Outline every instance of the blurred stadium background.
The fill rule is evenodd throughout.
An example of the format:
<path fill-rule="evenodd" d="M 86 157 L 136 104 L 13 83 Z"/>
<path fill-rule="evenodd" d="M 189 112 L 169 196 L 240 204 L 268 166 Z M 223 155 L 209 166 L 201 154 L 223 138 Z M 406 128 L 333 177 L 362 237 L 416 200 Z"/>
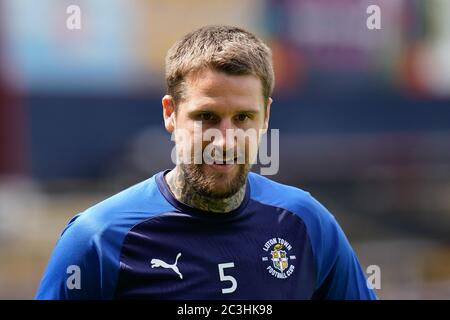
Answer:
<path fill-rule="evenodd" d="M 280 129 L 280 172 L 274 179 L 308 190 L 332 211 L 345 230 L 363 265 L 378 265 L 381 269 L 381 289 L 376 291 L 381 299 L 450 299 L 450 0 L 209 0 L 134 0 L 48 0 L 32 1 L 0 0 L 0 299 L 32 298 L 55 242 L 70 217 L 100 200 L 161 170 L 172 167 L 170 136 L 163 131 L 160 99 L 164 93 L 164 56 L 171 44 L 183 34 L 201 25 L 221 23 L 241 26 L 253 31 L 269 43 L 273 50 L 277 81 L 270 127 Z M 82 12 L 82 30 L 66 30 L 66 8 L 72 4 L 80 5 Z M 381 30 L 367 30 L 366 9 L 371 3 L 381 6 Z"/>

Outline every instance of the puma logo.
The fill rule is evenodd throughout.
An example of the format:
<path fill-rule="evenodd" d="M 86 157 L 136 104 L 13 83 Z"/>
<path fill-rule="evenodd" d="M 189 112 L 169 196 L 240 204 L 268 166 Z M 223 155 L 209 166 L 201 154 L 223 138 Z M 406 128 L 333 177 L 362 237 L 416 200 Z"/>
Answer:
<path fill-rule="evenodd" d="M 151 268 L 156 268 L 163 267 L 161 268 L 171 269 L 176 273 L 179 275 L 180 279 L 183 279 L 183 275 L 180 272 L 177 266 L 177 262 L 179 258 L 181 255 L 181 253 L 178 253 L 175 260 L 174 264 L 169 264 L 159 259 L 155 259 L 155 258 L 151 260 Z"/>

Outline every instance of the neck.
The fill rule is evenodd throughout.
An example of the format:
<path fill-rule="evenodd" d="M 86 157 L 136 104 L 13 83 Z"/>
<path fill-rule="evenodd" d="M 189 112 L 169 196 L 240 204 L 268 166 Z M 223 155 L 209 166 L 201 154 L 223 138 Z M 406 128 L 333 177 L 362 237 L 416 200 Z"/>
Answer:
<path fill-rule="evenodd" d="M 241 189 L 231 196 L 226 198 L 214 198 L 202 195 L 195 191 L 186 181 L 182 170 L 178 166 L 166 174 L 165 178 L 171 191 L 177 200 L 192 207 L 206 211 L 215 212 L 220 212 L 222 213 L 229 212 L 239 207 L 243 200 L 245 195 L 246 185 L 242 186 Z"/>

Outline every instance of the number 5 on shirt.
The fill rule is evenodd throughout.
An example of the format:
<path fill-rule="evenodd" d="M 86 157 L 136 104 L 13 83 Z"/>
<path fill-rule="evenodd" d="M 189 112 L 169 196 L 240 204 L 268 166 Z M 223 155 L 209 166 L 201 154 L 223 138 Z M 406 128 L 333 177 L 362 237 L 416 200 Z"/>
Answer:
<path fill-rule="evenodd" d="M 226 263 L 218 264 L 219 274 L 220 277 L 220 281 L 230 281 L 231 283 L 231 287 L 225 288 L 222 289 L 222 293 L 225 294 L 232 293 L 236 290 L 237 286 L 237 282 L 235 278 L 233 276 L 227 275 L 224 274 L 224 269 L 229 268 L 233 268 L 235 263 L 231 262 L 230 263 Z"/>

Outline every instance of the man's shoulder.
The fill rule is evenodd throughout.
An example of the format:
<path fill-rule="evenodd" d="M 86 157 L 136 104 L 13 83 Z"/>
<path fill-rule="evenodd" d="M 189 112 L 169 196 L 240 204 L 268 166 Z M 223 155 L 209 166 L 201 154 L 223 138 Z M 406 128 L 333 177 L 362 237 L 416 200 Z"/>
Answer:
<path fill-rule="evenodd" d="M 286 210 L 297 216 L 305 225 L 312 247 L 313 253 L 318 259 L 316 263 L 320 265 L 325 261 L 333 263 L 336 254 L 335 250 L 338 244 L 346 251 L 349 246 L 343 232 L 335 218 L 325 207 L 308 192 L 295 187 L 279 183 L 262 176 L 253 173 L 249 175 L 251 191 L 251 198 L 263 204 L 269 205 Z"/>
<path fill-rule="evenodd" d="M 287 210 L 299 216 L 309 227 L 317 228 L 324 224 L 334 224 L 335 220 L 334 216 L 315 198 L 311 194 L 311 193 L 300 188 L 280 183 L 255 173 L 250 173 L 249 177 L 252 199 L 264 204 L 269 205 Z"/>
<path fill-rule="evenodd" d="M 72 218 L 64 229 L 63 234 L 69 229 L 85 237 L 92 237 L 98 235 L 103 235 L 109 231 L 117 234 L 117 232 L 124 233 L 134 225 L 149 218 L 172 209 L 171 205 L 166 201 L 159 191 L 154 174 L 153 176 L 126 189 L 90 207 Z"/>
<path fill-rule="evenodd" d="M 153 176 L 148 179 L 130 187 L 89 208 L 72 218 L 64 230 L 53 252 L 46 272 L 43 277 L 37 297 L 43 299 L 67 298 L 84 299 L 112 298 L 120 264 L 121 247 L 125 238 L 133 226 L 165 211 L 169 211 L 168 203 L 164 201 Z M 87 275 L 81 278 L 83 290 L 69 290 L 66 285 L 67 271 L 68 266 L 77 266 L 81 273 Z"/>
<path fill-rule="evenodd" d="M 264 176 L 257 174 L 253 172 L 249 172 L 249 179 L 251 187 L 252 196 L 260 198 L 265 198 L 269 199 L 274 198 L 280 198 L 280 196 L 286 201 L 296 199 L 294 200 L 308 201 L 311 196 L 310 193 L 300 188 L 281 183 L 270 179 Z"/>

